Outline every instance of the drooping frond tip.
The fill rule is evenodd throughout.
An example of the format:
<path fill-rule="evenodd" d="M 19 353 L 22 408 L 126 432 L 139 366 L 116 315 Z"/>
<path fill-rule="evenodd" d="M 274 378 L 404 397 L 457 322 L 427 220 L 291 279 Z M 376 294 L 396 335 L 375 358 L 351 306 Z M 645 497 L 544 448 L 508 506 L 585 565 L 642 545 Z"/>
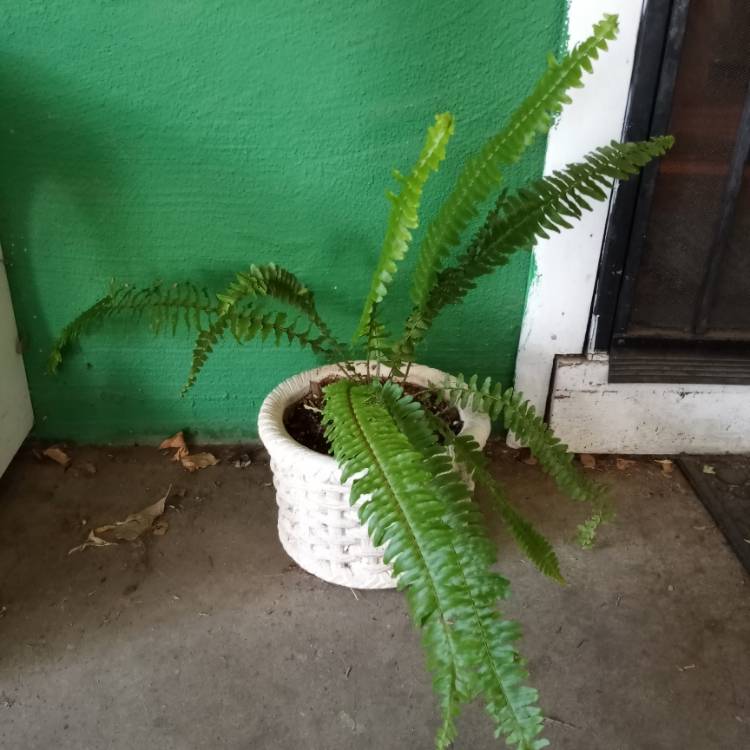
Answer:
<path fill-rule="evenodd" d="M 333 450 L 345 478 L 355 476 L 351 496 L 352 504 L 367 496 L 358 513 L 375 545 L 385 543 L 385 561 L 392 563 L 396 576 L 409 601 L 413 619 L 422 630 L 422 639 L 443 713 L 443 725 L 438 734 L 438 747 L 445 748 L 455 735 L 454 719 L 459 705 L 481 695 L 500 735 L 519 750 L 537 750 L 547 743 L 538 736 L 543 726 L 535 691 L 523 684 L 527 675 L 514 644 L 520 634 L 517 624 L 503 619 L 496 608 L 497 599 L 507 595 L 507 581 L 489 569 L 495 554 L 479 512 L 459 474 L 452 468 L 450 455 L 444 446 L 439 445 L 426 422 L 422 407 L 392 382 L 363 384 L 341 379 L 325 388 L 324 418 Z"/>
<path fill-rule="evenodd" d="M 411 172 L 406 177 L 395 171 L 394 175 L 401 184 L 399 195 L 388 190 L 387 197 L 392 203 L 387 228 L 380 255 L 363 308 L 361 316 L 355 335 L 355 339 L 366 334 L 370 325 L 375 306 L 382 301 L 397 270 L 397 264 L 406 256 L 412 236 L 412 230 L 418 226 L 419 221 L 418 214 L 423 188 L 430 174 L 438 169 L 445 156 L 447 144 L 454 131 L 454 120 L 450 113 L 436 114 L 434 124 L 429 127 L 420 155 Z"/>

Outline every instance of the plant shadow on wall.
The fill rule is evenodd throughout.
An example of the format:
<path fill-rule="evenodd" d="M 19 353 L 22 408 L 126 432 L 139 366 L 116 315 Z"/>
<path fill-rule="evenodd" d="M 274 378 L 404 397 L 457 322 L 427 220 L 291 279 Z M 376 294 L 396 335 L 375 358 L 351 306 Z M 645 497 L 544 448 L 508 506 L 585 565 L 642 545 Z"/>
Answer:
<path fill-rule="evenodd" d="M 437 748 L 447 748 L 456 736 L 455 719 L 464 703 L 482 698 L 498 735 L 520 750 L 538 750 L 548 743 L 539 736 L 544 725 L 535 691 L 525 685 L 527 675 L 516 645 L 521 630 L 498 611 L 497 603 L 508 596 L 508 582 L 492 568 L 498 555 L 480 508 L 472 500 L 469 477 L 488 493 L 500 518 L 522 550 L 544 575 L 563 581 L 555 551 L 510 502 L 470 432 L 456 431 L 448 407 L 458 407 L 468 418 L 482 414 L 514 432 L 569 497 L 594 504 L 593 518 L 578 530 L 586 546 L 607 512 L 601 490 L 579 474 L 565 448 L 521 395 L 487 378 L 448 376 L 441 382 L 409 380 L 418 349 L 438 315 L 451 315 L 480 279 L 507 265 L 511 256 L 532 246 L 538 238 L 570 227 L 596 201 L 606 201 L 613 182 L 630 177 L 672 147 L 670 136 L 637 143 L 612 143 L 594 150 L 581 161 L 516 190 L 506 188 L 503 174 L 550 125 L 617 32 L 616 17 L 604 16 L 587 40 L 559 60 L 551 56 L 538 84 L 495 134 L 465 163 L 454 188 L 420 238 L 411 286 L 411 309 L 400 331 L 388 329 L 381 314 L 394 278 L 410 246 L 426 181 L 441 165 L 455 128 L 452 114 L 437 114 L 412 169 L 393 175 L 398 188 L 389 194 L 391 209 L 381 253 L 352 340 L 343 343 L 319 314 L 313 294 L 293 273 L 273 264 L 253 265 L 238 273 L 228 287 L 216 293 L 190 282 L 114 287 L 64 328 L 49 358 L 52 371 L 60 367 L 65 349 L 80 336 L 114 315 L 147 317 L 155 331 L 173 333 L 182 328 L 198 330 L 184 392 L 192 387 L 217 343 L 231 336 L 241 345 L 258 339 L 305 347 L 333 362 L 335 375 L 311 384 L 306 407 L 316 415 L 340 470 L 340 490 L 358 509 L 359 519 L 407 597 L 413 621 L 420 630 L 443 720 L 437 734 Z M 483 225 L 473 238 L 464 237 L 469 226 L 493 197 Z M 299 503 L 309 502 L 309 487 L 304 484 Z M 294 456 L 303 461 L 304 448 L 296 444 Z"/>
<path fill-rule="evenodd" d="M 70 217 L 86 226 L 96 244 L 106 249 L 109 231 L 104 225 L 120 216 L 116 210 L 102 214 L 102 208 L 118 179 L 115 163 L 116 145 L 86 125 L 85 117 L 73 113 L 86 113 L 87 101 L 69 95 L 65 82 L 35 68 L 24 60 L 10 59 L 5 54 L 0 60 L 0 107 L 4 113 L 0 152 L 0 234 L 8 275 L 13 291 L 20 336 L 24 345 L 34 350 L 47 347 L 52 338 L 51 330 L 56 321 L 50 321 L 46 313 L 48 297 L 39 285 L 43 267 L 50 259 L 48 253 L 62 254 L 65 250 L 56 242 L 50 250 L 37 252 L 34 216 L 47 190 L 64 201 Z M 104 268 L 92 258 L 87 274 L 100 274 Z M 36 96 L 36 90 L 55 91 L 54 95 Z"/>
<path fill-rule="evenodd" d="M 92 340 L 92 353 L 106 353 L 109 368 L 97 368 L 95 356 L 78 362 L 58 380 L 46 378 L 44 363 L 55 329 L 71 315 L 93 279 L 116 278 L 140 283 L 189 262 L 193 276 L 209 287 L 220 288 L 228 281 L 225 268 L 245 252 L 237 246 L 239 220 L 252 222 L 253 195 L 282 196 L 289 182 L 278 170 L 258 169 L 256 153 L 239 145 L 234 149 L 221 148 L 194 130 L 184 130 L 135 98 L 128 103 L 119 93 L 110 97 L 83 80 L 70 80 L 18 57 L 0 56 L 0 105 L 5 113 L 0 141 L 0 234 L 39 428 L 51 436 L 62 436 L 66 420 L 74 420 L 87 435 L 95 434 L 95 424 L 105 421 L 113 434 L 129 435 L 135 409 L 154 436 L 173 427 L 175 414 L 165 409 L 173 393 L 163 374 L 173 361 L 177 372 L 186 350 L 157 348 L 148 334 L 123 325 Z M 305 258 L 304 247 L 285 241 L 269 242 L 262 229 L 256 238 L 242 226 L 242 244 L 261 245 L 269 252 Z M 361 246 L 364 238 L 341 222 L 337 223 L 350 246 Z M 194 200 L 210 193 L 212 209 L 190 210 Z M 304 206 L 286 199 L 286 210 L 298 214 Z M 44 420 L 49 413 L 61 424 L 46 430 Z M 238 217 L 237 222 L 213 220 L 224 212 Z M 319 206 L 316 213 L 323 224 L 333 224 Z M 150 351 L 152 355 L 133 359 L 133 349 Z M 184 155 L 176 166 L 169 154 Z M 200 395 L 210 401 L 212 394 L 202 388 Z M 182 402 L 182 416 L 192 405 Z"/>
<path fill-rule="evenodd" d="M 138 275 L 140 258 L 132 250 L 142 238 L 123 198 L 128 146 L 120 131 L 101 125 L 105 122 L 132 122 L 132 113 L 116 110 L 110 103 L 96 100 L 78 84 L 20 58 L 0 57 L 0 106 L 4 113 L 0 152 L 0 238 L 12 293 L 19 334 L 35 406 L 37 421 L 44 420 L 51 401 L 61 403 L 80 391 L 73 386 L 93 366 L 89 363 L 56 384 L 40 379 L 46 352 L 62 317 L 75 307 L 82 281 L 106 275 Z M 97 397 L 90 397 L 88 414 L 105 404 L 121 403 L 122 383 L 117 374 L 131 359 L 126 348 L 108 347 L 112 370 L 95 373 Z M 144 393 L 137 371 L 127 383 L 133 392 Z"/>

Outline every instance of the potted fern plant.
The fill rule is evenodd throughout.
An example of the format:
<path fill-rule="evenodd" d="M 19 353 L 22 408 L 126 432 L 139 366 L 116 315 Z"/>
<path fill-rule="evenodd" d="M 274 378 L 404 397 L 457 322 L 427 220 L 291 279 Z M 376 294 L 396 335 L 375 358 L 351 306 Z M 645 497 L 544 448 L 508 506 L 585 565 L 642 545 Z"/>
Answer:
<path fill-rule="evenodd" d="M 280 512 L 279 529 L 284 546 L 301 566 L 330 581 L 364 587 L 397 586 L 405 593 L 415 625 L 420 631 L 442 716 L 436 747 L 447 748 L 456 736 L 455 719 L 462 704 L 481 696 L 500 736 L 518 750 L 537 750 L 549 744 L 539 736 L 543 725 L 535 691 L 524 685 L 527 675 L 515 645 L 520 629 L 501 615 L 496 603 L 508 595 L 508 582 L 492 569 L 497 554 L 479 507 L 471 500 L 474 482 L 484 489 L 523 552 L 548 576 L 562 581 L 556 555 L 547 541 L 521 516 L 490 472 L 481 450 L 492 421 L 499 421 L 529 447 L 541 465 L 572 498 L 595 503 L 594 520 L 581 530 L 589 538 L 602 514 L 600 489 L 580 476 L 566 450 L 521 395 L 488 379 L 448 375 L 415 363 L 417 348 L 444 307 L 460 303 L 481 277 L 502 267 L 513 253 L 531 248 L 538 238 L 570 226 L 595 201 L 605 200 L 612 181 L 627 178 L 672 146 L 670 136 L 637 143 L 611 143 L 593 151 L 581 161 L 511 192 L 502 188 L 503 168 L 519 160 L 529 143 L 546 132 L 568 98 L 568 90 L 582 85 L 582 76 L 617 33 L 617 18 L 608 15 L 595 25 L 591 36 L 559 60 L 551 56 L 541 80 L 504 125 L 465 165 L 454 188 L 422 236 L 411 287 L 412 308 L 400 334 L 385 330 L 381 312 L 394 276 L 410 246 L 424 185 L 445 157 L 455 122 L 450 114 L 437 114 L 411 171 L 395 175 L 401 190 L 388 194 L 392 205 L 382 249 L 352 342 L 341 342 L 322 319 L 311 291 L 289 271 L 273 264 L 253 266 L 237 274 L 226 289 L 215 295 L 190 283 L 146 287 L 116 286 L 63 329 L 51 353 L 50 369 L 58 369 L 64 349 L 90 328 L 114 314 L 149 316 L 154 329 L 175 331 L 182 322 L 198 331 L 185 389 L 191 387 L 215 345 L 229 333 L 240 345 L 259 338 L 309 347 L 331 364 L 286 380 L 266 398 L 259 416 L 259 434 L 270 452 Z M 495 200 L 479 230 L 465 246 L 462 238 L 493 193 Z"/>

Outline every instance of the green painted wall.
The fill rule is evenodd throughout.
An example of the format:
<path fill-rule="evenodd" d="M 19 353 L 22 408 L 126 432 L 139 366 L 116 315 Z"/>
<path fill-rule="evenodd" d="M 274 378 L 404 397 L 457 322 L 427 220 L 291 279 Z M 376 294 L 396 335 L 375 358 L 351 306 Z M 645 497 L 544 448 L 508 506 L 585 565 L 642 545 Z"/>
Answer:
<path fill-rule="evenodd" d="M 280 380 L 317 362 L 312 355 L 289 349 L 222 347 L 189 397 L 177 397 L 191 355 L 188 337 L 158 339 L 117 324 L 86 340 L 56 379 L 43 371 L 51 338 L 70 317 L 92 301 L 112 278 L 139 282 L 193 278 L 219 284 L 247 263 L 274 260 L 289 266 L 316 290 L 322 310 L 342 337 L 350 335 L 379 247 L 389 206 L 383 196 L 393 167 L 408 168 L 436 111 L 451 110 L 458 119 L 445 167 L 429 184 L 424 216 L 431 215 L 465 155 L 495 130 L 545 66 L 545 53 L 562 45 L 565 0 L 481 0 L 470 3 L 429 0 L 184 1 L 26 0 L 6 5 L 0 39 L 0 233 L 23 341 L 39 436 L 93 441 L 149 439 L 186 426 L 209 438 L 255 435 L 255 414 L 265 393 Z M 420 359 L 428 364 L 511 379 L 529 269 L 526 254 L 518 256 L 503 276 L 487 280 L 464 307 L 444 313 Z M 542 165 L 543 142 L 513 178 L 535 175 Z"/>

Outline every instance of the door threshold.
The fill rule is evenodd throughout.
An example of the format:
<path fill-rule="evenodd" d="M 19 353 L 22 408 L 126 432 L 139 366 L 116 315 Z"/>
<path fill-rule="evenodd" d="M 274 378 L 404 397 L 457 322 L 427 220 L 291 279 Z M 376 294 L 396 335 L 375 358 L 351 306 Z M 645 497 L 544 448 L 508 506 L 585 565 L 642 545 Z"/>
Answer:
<path fill-rule="evenodd" d="M 750 385 L 662 383 L 612 383 L 609 377 L 609 354 L 561 355 L 555 358 L 549 408 L 549 421 L 552 428 L 572 452 L 636 454 L 717 454 L 750 452 Z"/>

